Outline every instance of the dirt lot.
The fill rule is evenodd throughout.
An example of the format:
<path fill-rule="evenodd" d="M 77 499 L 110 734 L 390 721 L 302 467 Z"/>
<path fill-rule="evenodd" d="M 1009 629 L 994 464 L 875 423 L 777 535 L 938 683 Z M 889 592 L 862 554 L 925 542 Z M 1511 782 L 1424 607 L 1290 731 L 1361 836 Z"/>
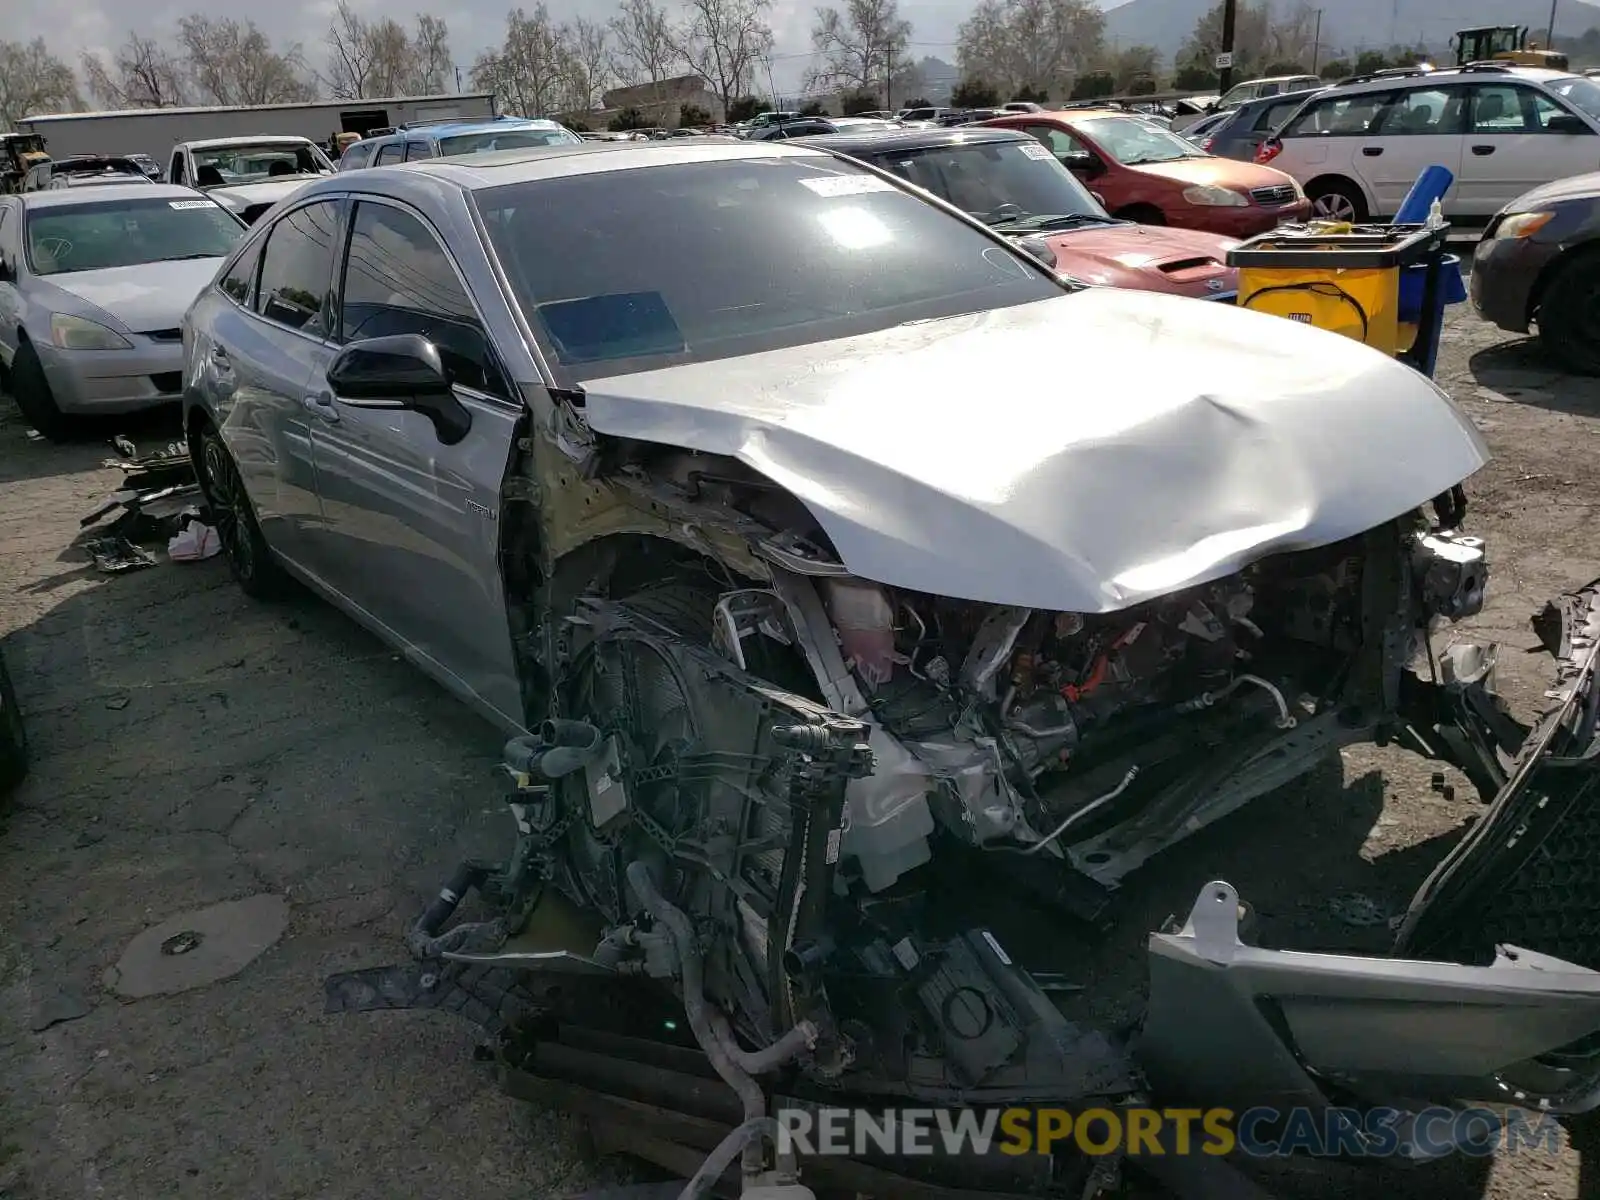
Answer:
<path fill-rule="evenodd" d="M 625 1172 L 620 1162 L 586 1160 L 569 1120 L 504 1099 L 471 1061 L 472 1030 L 431 1013 L 323 1017 L 322 978 L 332 971 L 394 960 L 402 926 L 458 858 L 497 845 L 496 735 L 333 610 L 307 599 L 269 608 L 243 598 L 218 560 L 111 577 L 96 574 L 73 545 L 79 517 L 115 483 L 100 442 L 58 449 L 29 439 L 9 402 L 0 406 L 0 628 L 31 729 L 36 763 L 0 830 L 0 1200 L 158 1197 L 429 1199 L 463 1189 L 481 1200 L 570 1194 Z M 1534 352 L 1459 314 L 1451 320 L 1439 378 L 1483 428 L 1498 457 L 1470 486 L 1473 530 L 1488 536 L 1495 564 L 1491 605 L 1469 632 L 1502 641 L 1502 686 L 1525 714 L 1544 685 L 1525 620 L 1551 593 L 1600 575 L 1595 525 L 1600 433 L 1600 382 L 1568 379 L 1544 367 Z M 1186 906 L 1199 884 L 1224 872 L 1256 903 L 1269 944 L 1375 947 L 1382 930 L 1353 931 L 1332 919 L 1320 895 L 1357 891 L 1391 908 L 1402 903 L 1447 836 L 1478 808 L 1463 785 L 1452 800 L 1433 791 L 1426 766 L 1366 750 L 1348 755 L 1342 770 L 1261 802 L 1167 864 L 1145 907 L 1155 917 Z M 198 906 L 266 891 L 288 897 L 291 921 L 281 940 L 234 979 L 180 995 L 126 1002 L 104 988 L 104 974 L 140 930 Z M 1579 1195 L 1577 1157 L 1538 1154 L 1429 1176 L 1418 1195 L 1562 1200 Z M 1395 1195 L 1389 1181 L 1342 1175 L 1310 1191 Z M 136 436 L 154 443 L 165 431 L 148 421 Z M 47 1010 L 72 1018 L 35 1031 Z"/>

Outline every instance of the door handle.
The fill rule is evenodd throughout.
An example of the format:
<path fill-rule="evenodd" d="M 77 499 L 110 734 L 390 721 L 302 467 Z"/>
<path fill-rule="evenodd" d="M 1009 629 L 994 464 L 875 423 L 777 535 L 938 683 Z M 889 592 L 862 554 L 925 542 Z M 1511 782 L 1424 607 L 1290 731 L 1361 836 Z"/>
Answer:
<path fill-rule="evenodd" d="M 323 420 L 330 423 L 338 423 L 341 418 L 332 396 L 314 394 L 303 397 L 302 404 L 304 408 Z"/>
<path fill-rule="evenodd" d="M 1362 151 L 1363 155 L 1370 157 L 1377 157 L 1382 155 L 1385 150 L 1381 147 L 1364 147 Z"/>
<path fill-rule="evenodd" d="M 1472 154 L 1476 156 L 1482 157 L 1490 155 L 1496 151 L 1494 145 L 1473 145 L 1471 149 Z"/>

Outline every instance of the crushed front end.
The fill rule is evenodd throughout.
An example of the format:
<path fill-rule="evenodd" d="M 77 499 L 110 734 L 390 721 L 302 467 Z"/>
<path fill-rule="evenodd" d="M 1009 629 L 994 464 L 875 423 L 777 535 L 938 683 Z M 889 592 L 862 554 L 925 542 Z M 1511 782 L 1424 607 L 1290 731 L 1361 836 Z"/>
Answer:
<path fill-rule="evenodd" d="M 508 1089 L 588 1114 L 626 1149 L 709 1185 L 726 1170 L 754 1195 L 807 1183 L 879 1195 L 943 1195 L 952 1188 L 1003 1194 L 1096 1195 L 1117 1187 L 1117 1164 L 1072 1153 L 921 1158 L 876 1151 L 796 1162 L 773 1148 L 772 1113 L 817 1105 L 1130 1109 L 1151 1103 L 1406 1111 L 1494 1102 L 1578 1113 L 1600 1100 L 1600 945 L 1589 936 L 1586 827 L 1597 714 L 1595 590 L 1555 604 L 1538 624 L 1562 672 L 1557 705 L 1530 731 L 1492 693 L 1493 648 L 1432 649 L 1432 630 L 1480 611 L 1487 573 L 1483 544 L 1463 531 L 1466 501 L 1458 486 L 1417 511 L 1340 541 L 1266 556 L 1239 571 L 1119 610 L 1047 612 L 884 587 L 845 571 L 826 541 L 741 465 L 686 455 L 628 462 L 617 487 L 656 513 L 749 533 L 743 558 L 642 539 L 587 558 L 580 585 L 549 609 L 540 667 L 555 684 L 538 731 L 506 748 L 517 846 L 504 862 L 467 864 L 412 930 L 413 965 L 330 980 L 329 1008 L 442 1007 L 483 1024 Z M 1104 1029 L 1063 1002 L 1094 982 L 1096 954 L 1123 903 L 1175 845 L 1360 742 L 1397 743 L 1463 770 L 1490 803 L 1489 815 L 1441 865 L 1407 914 L 1392 958 L 1257 948 L 1239 928 L 1244 899 L 1221 880 L 1203 888 L 1186 923 L 1150 934 L 1142 1018 Z M 1181 1194 L 1250 1196 L 1252 1185 L 1221 1161 L 1126 1161 Z M 483 919 L 450 925 L 458 903 L 475 888 L 488 903 Z"/>

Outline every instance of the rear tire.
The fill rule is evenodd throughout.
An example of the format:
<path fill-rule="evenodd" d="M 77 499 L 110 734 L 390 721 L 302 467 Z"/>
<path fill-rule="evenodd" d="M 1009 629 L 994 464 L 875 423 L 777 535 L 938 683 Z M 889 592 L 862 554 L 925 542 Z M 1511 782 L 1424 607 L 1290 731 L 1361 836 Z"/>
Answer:
<path fill-rule="evenodd" d="M 1311 200 L 1313 210 L 1311 216 L 1316 219 L 1361 223 L 1369 218 L 1368 206 L 1360 188 L 1350 181 L 1336 176 L 1315 180 L 1306 189 L 1307 197 Z"/>
<path fill-rule="evenodd" d="M 1541 346 L 1550 357 L 1570 372 L 1591 376 L 1600 375 L 1600 254 L 1590 253 L 1575 258 L 1560 266 L 1540 297 L 1537 325 Z"/>
<path fill-rule="evenodd" d="M 235 580 L 247 595 L 264 600 L 280 598 L 290 589 L 290 578 L 272 555 L 262 534 L 245 487 L 236 465 L 217 430 L 208 427 L 200 435 L 195 456 L 195 472 L 220 541 L 224 557 Z"/>
<path fill-rule="evenodd" d="M 25 777 L 28 767 L 28 755 L 26 733 L 21 712 L 18 706 L 12 682 L 3 657 L 0 657 L 0 796 L 8 793 Z"/>
<path fill-rule="evenodd" d="M 24 342 L 17 349 L 10 374 L 12 394 L 18 408 L 25 420 L 44 437 L 58 444 L 70 439 L 71 421 L 57 406 L 41 362 L 31 344 Z"/>

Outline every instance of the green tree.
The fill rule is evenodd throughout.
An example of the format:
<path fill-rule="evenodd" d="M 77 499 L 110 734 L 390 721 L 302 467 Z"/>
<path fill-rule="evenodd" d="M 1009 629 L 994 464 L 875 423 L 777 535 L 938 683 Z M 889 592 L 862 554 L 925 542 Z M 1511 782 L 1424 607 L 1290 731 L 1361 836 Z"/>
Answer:
<path fill-rule="evenodd" d="M 1352 63 L 1343 59 L 1336 59 L 1325 64 L 1320 68 L 1319 77 L 1324 80 L 1336 80 L 1351 75 L 1353 71 Z"/>
<path fill-rule="evenodd" d="M 1158 80 L 1152 76 L 1145 76 L 1133 81 L 1128 88 L 1128 95 L 1139 96 L 1155 94 L 1158 90 Z"/>
<path fill-rule="evenodd" d="M 1070 97 L 1074 100 L 1094 99 L 1115 94 L 1117 80 L 1110 71 L 1091 71 L 1080 75 L 1074 82 Z"/>
<path fill-rule="evenodd" d="M 841 98 L 841 106 L 842 114 L 846 116 L 855 116 L 867 112 L 879 110 L 879 99 L 876 93 L 862 89 L 848 93 Z"/>
<path fill-rule="evenodd" d="M 727 110 L 726 119 L 731 123 L 735 123 L 750 120 L 761 112 L 771 110 L 774 106 L 754 96 L 744 96 L 736 99 L 730 103 Z"/>
<path fill-rule="evenodd" d="M 828 115 L 825 107 L 820 101 L 810 100 L 797 111 L 800 116 L 809 117 L 824 117 Z"/>
<path fill-rule="evenodd" d="M 1303 64 L 1290 60 L 1278 60 L 1269 63 L 1263 70 L 1263 74 L 1268 77 L 1275 76 L 1305 74 L 1306 70 Z"/>
<path fill-rule="evenodd" d="M 905 102 L 902 107 L 909 109 L 928 107 L 934 107 L 926 97 L 919 96 Z"/>
<path fill-rule="evenodd" d="M 951 105 L 956 108 L 978 108 L 991 107 L 1000 103 L 999 91 L 976 76 L 961 80 L 952 92 Z"/>
<path fill-rule="evenodd" d="M 610 119 L 607 127 L 614 132 L 621 132 L 630 130 L 650 127 L 650 123 L 638 107 L 629 107 L 623 109 Z"/>
<path fill-rule="evenodd" d="M 1043 88 L 1034 88 L 1024 85 L 1015 90 L 1012 99 L 1016 101 L 1037 103 L 1042 104 L 1049 100 L 1048 90 Z"/>
<path fill-rule="evenodd" d="M 1380 51 L 1371 50 L 1361 52 L 1355 61 L 1353 69 L 1354 74 L 1362 75 L 1371 74 L 1389 67 L 1393 65 L 1387 55 Z"/>
<path fill-rule="evenodd" d="M 690 128 L 707 126 L 713 123 L 712 113 L 699 106 L 691 103 L 684 103 L 680 105 L 679 118 L 679 127 Z"/>
<path fill-rule="evenodd" d="M 1219 86 L 1219 77 L 1215 71 L 1208 66 L 1197 62 L 1190 62 L 1180 65 L 1174 73 L 1173 84 L 1175 90 L 1180 91 L 1200 92 L 1214 90 Z"/>

